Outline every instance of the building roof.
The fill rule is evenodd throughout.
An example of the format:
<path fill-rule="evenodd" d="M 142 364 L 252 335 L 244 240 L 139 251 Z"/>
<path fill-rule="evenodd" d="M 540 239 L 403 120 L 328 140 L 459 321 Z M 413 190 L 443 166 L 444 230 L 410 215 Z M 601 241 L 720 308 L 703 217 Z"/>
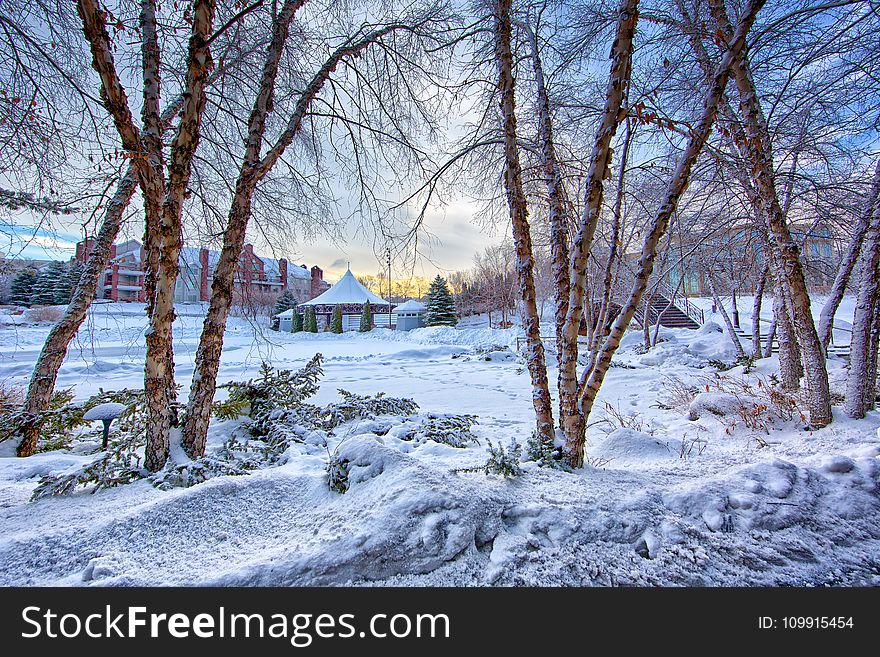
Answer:
<path fill-rule="evenodd" d="M 388 305 L 388 302 L 369 291 L 355 277 L 349 269 L 342 278 L 327 291 L 315 298 L 300 305 L 331 305 L 354 304 L 362 304 L 369 300 L 369 304 L 382 305 Z"/>
<path fill-rule="evenodd" d="M 393 311 L 398 313 L 403 312 L 407 312 L 414 313 L 427 311 L 427 308 L 426 304 L 416 299 L 411 299 L 395 307 Z"/>

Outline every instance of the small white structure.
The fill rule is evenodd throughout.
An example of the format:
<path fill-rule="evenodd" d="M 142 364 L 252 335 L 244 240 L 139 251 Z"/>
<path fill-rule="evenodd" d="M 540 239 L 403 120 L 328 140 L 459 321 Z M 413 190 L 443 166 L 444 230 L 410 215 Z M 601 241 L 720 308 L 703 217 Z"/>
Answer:
<path fill-rule="evenodd" d="M 296 309 L 289 309 L 275 315 L 279 320 L 279 325 L 278 330 L 281 332 L 292 332 L 293 319 Z"/>
<path fill-rule="evenodd" d="M 392 316 L 397 330 L 406 331 L 425 326 L 425 314 L 427 311 L 427 305 L 417 299 L 412 299 L 401 304 L 395 307 Z"/>

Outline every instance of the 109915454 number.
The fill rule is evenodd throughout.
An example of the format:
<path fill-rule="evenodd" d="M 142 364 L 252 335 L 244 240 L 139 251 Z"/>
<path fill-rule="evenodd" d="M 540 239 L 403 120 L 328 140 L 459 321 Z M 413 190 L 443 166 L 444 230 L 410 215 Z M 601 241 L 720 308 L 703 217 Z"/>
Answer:
<path fill-rule="evenodd" d="M 785 629 L 852 629 L 854 625 L 852 617 L 838 616 L 789 616 L 781 618 L 781 627 Z"/>

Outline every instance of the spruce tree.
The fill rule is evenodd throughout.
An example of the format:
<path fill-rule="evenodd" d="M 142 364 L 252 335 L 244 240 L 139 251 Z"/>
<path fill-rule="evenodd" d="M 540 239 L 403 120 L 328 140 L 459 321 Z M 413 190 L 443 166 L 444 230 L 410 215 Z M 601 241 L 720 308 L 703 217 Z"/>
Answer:
<path fill-rule="evenodd" d="M 56 305 L 65 305 L 69 304 L 76 288 L 82 275 L 83 265 L 76 261 L 66 266 L 54 289 L 54 298 L 53 303 Z"/>
<path fill-rule="evenodd" d="M 427 296 L 427 311 L 425 317 L 425 322 L 426 326 L 455 326 L 458 322 L 455 309 L 455 302 L 452 294 L 448 288 L 446 280 L 438 274 L 431 283 Z"/>
<path fill-rule="evenodd" d="M 292 318 L 291 331 L 293 333 L 302 332 L 304 329 L 304 324 L 303 315 L 295 310 Z"/>
<path fill-rule="evenodd" d="M 10 302 L 15 305 L 24 306 L 30 306 L 33 290 L 37 276 L 37 272 L 31 268 L 24 268 L 17 273 L 12 280 L 10 286 Z"/>
<path fill-rule="evenodd" d="M 364 303 L 362 315 L 360 321 L 359 332 L 367 332 L 372 330 L 372 316 L 370 304 L 368 301 Z"/>
<path fill-rule="evenodd" d="M 334 309 L 330 326 L 330 330 L 332 333 L 341 334 L 343 331 L 343 317 L 340 305 L 336 305 Z"/>
<path fill-rule="evenodd" d="M 37 274 L 30 301 L 31 305 L 52 305 L 56 303 L 56 289 L 65 275 L 64 266 L 61 262 L 52 262 L 41 269 Z"/>
<path fill-rule="evenodd" d="M 277 297 L 272 313 L 272 318 L 270 326 L 271 330 L 279 330 L 280 322 L 278 315 L 290 309 L 296 309 L 298 302 L 293 291 L 288 289 L 284 291 Z"/>
<path fill-rule="evenodd" d="M 313 307 L 309 307 L 306 312 L 305 323 L 305 330 L 312 333 L 318 333 L 317 319 L 315 310 Z"/>

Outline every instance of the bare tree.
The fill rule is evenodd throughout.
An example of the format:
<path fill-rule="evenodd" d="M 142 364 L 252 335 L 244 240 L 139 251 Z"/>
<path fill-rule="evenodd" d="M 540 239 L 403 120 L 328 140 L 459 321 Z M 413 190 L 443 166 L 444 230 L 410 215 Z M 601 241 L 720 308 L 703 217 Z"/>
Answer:
<path fill-rule="evenodd" d="M 544 348 L 540 333 L 540 320 L 537 310 L 534 276 L 534 259 L 526 198 L 523 191 L 522 172 L 520 163 L 515 110 L 515 86 L 513 74 L 513 54 L 511 46 L 511 0 L 499 0 L 495 6 L 495 45 L 498 68 L 500 104 L 505 157 L 504 178 L 516 252 L 516 269 L 518 276 L 522 315 L 528 350 L 526 358 L 532 384 L 537 436 L 543 442 L 552 444 L 555 430 L 552 413 L 552 402 L 549 391 Z"/>
<path fill-rule="evenodd" d="M 147 444 L 144 467 L 156 471 L 164 465 L 168 456 L 176 393 L 173 364 L 172 325 L 174 318 L 174 289 L 179 269 L 178 260 L 182 244 L 181 214 L 193 157 L 198 145 L 202 115 L 205 105 L 205 88 L 213 63 L 210 52 L 210 42 L 216 6 L 214 0 L 195 0 L 191 6 L 192 22 L 186 60 L 183 105 L 167 163 L 167 176 L 162 140 L 162 121 L 159 113 L 160 67 L 155 0 L 144 0 L 141 4 L 141 31 L 143 90 L 143 133 L 135 126 L 126 93 L 114 61 L 112 42 L 106 27 L 107 14 L 92 0 L 78 0 L 77 7 L 82 23 L 83 32 L 92 53 L 92 66 L 99 75 L 104 105 L 113 120 L 123 147 L 136 166 L 145 206 L 147 242 L 147 291 L 150 322 L 146 338 L 145 389 L 147 412 Z"/>

